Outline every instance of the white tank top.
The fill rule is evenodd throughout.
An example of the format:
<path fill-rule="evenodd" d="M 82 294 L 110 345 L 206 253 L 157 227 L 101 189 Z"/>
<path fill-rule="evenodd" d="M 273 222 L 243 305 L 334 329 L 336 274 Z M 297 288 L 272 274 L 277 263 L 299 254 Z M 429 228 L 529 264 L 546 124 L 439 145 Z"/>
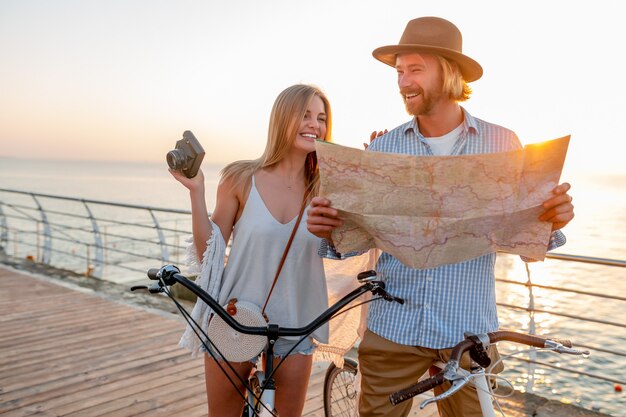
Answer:
<path fill-rule="evenodd" d="M 233 241 L 224 272 L 219 298 L 220 305 L 224 305 L 232 298 L 251 302 L 262 308 L 272 285 L 279 263 L 298 216 L 283 225 L 273 217 L 259 194 L 252 176 L 250 192 L 243 211 L 233 230 Z M 271 323 L 275 323 L 283 327 L 301 327 L 309 323 L 325 310 L 328 306 L 327 290 L 322 259 L 318 254 L 320 239 L 309 232 L 306 226 L 306 208 L 282 269 L 265 311 Z M 328 343 L 328 326 L 326 325 L 311 334 L 315 339 L 323 343 Z"/>

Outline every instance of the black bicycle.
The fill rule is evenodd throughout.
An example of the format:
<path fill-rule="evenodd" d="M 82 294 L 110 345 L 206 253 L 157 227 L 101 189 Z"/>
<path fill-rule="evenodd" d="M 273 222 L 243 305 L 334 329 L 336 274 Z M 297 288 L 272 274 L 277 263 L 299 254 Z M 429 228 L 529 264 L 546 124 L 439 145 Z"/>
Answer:
<path fill-rule="evenodd" d="M 200 287 L 180 273 L 180 269 L 173 265 L 167 265 L 157 269 L 150 269 L 147 274 L 150 279 L 157 281 L 150 286 L 134 286 L 130 290 L 146 289 L 152 293 L 164 293 L 170 297 L 203 344 L 207 352 L 214 357 L 225 359 L 224 355 L 184 308 L 173 296 L 170 291 L 170 287 L 178 283 L 186 288 L 207 304 L 209 308 L 231 328 L 242 334 L 266 337 L 267 343 L 263 349 L 264 371 L 256 369 L 248 379 L 239 381 L 246 387 L 247 395 L 242 395 L 245 402 L 242 416 L 248 417 L 257 416 L 264 417 L 277 415 L 274 405 L 275 383 L 273 376 L 281 363 L 274 367 L 274 345 L 279 337 L 291 336 L 300 337 L 300 341 L 304 340 L 317 329 L 322 326 L 333 318 L 349 309 L 349 304 L 363 294 L 370 292 L 374 295 L 369 302 L 381 299 L 390 302 L 404 303 L 402 299 L 393 296 L 386 292 L 384 282 L 376 280 L 376 271 L 365 271 L 357 275 L 360 286 L 343 297 L 306 326 L 299 328 L 282 328 L 276 324 L 269 323 L 265 326 L 247 326 L 239 323 L 214 299 Z M 236 375 L 229 362 L 218 362 L 218 365 L 231 367 L 231 371 Z M 236 383 L 229 377 L 230 382 L 236 387 Z M 336 369 L 332 363 L 328 370 Z M 225 370 L 222 366 L 222 371 L 229 375 Z M 349 359 L 346 364 L 350 365 Z"/>

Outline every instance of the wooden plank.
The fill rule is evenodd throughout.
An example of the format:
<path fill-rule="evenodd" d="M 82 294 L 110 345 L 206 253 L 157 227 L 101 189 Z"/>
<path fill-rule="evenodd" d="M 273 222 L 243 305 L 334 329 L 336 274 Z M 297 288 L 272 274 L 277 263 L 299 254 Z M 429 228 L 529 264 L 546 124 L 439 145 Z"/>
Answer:
<path fill-rule="evenodd" d="M 105 412 L 103 404 L 110 408 L 119 403 L 126 409 L 129 402 L 145 404 L 163 404 L 160 395 L 176 392 L 176 388 L 189 390 L 190 381 L 194 381 L 197 400 L 186 407 L 206 406 L 202 359 L 191 359 L 188 352 L 178 347 L 177 343 L 184 327 L 182 320 L 173 316 L 169 317 L 107 300 L 96 295 L 72 290 L 43 280 L 1 269 L 0 311 L 4 313 L 0 322 L 0 392 L 0 412 L 4 416 L 83 414 L 84 409 L 98 416 Z"/>
<path fill-rule="evenodd" d="M 198 366 L 187 370 L 169 375 L 166 369 L 164 373 L 154 372 L 153 378 L 140 384 L 115 384 L 115 390 L 102 392 L 98 395 L 91 395 L 93 390 L 74 396 L 69 404 L 54 406 L 55 411 L 60 415 L 88 417 L 104 415 L 110 412 L 118 411 L 127 416 L 132 415 L 138 411 L 146 411 L 147 405 L 153 410 L 155 405 L 162 406 L 169 403 L 171 398 L 175 398 L 179 391 L 187 392 L 194 386 L 203 392 L 204 388 L 204 376 L 198 372 Z M 135 409 L 134 413 L 128 410 L 131 406 Z"/>
<path fill-rule="evenodd" d="M 49 364 L 53 362 L 56 370 L 60 370 L 66 367 L 72 367 L 77 363 L 83 361 L 93 361 L 96 357 L 99 363 L 105 361 L 120 361 L 120 352 L 113 349 L 117 346 L 124 345 L 124 353 L 123 358 L 127 360 L 133 358 L 132 354 L 143 348 L 145 344 L 144 340 L 139 339 L 133 334 L 129 334 L 127 338 L 101 342 L 94 346 L 79 352 L 63 349 L 52 351 L 46 356 L 39 355 L 28 358 L 24 358 L 11 364 L 5 365 L 0 368 L 0 379 L 7 374 L 26 374 L 40 370 L 43 368 L 49 368 Z M 172 330 L 162 329 L 157 334 L 152 333 L 153 337 L 172 334 Z"/>
<path fill-rule="evenodd" d="M 101 400 L 115 399 L 117 395 L 126 394 L 135 387 L 144 388 L 159 383 L 167 383 L 180 380 L 190 376 L 194 377 L 200 375 L 199 369 L 200 363 L 190 361 L 175 367 L 161 361 L 148 368 L 143 367 L 139 373 L 136 368 L 123 370 L 114 374 L 109 374 L 104 378 L 96 378 L 71 384 L 61 384 L 55 388 L 32 393 L 26 398 L 22 397 L 16 405 L 20 406 L 45 403 L 46 406 L 57 410 L 62 406 L 78 401 L 88 403 L 94 398 Z M 125 392 L 114 392 L 117 390 L 125 390 Z"/>

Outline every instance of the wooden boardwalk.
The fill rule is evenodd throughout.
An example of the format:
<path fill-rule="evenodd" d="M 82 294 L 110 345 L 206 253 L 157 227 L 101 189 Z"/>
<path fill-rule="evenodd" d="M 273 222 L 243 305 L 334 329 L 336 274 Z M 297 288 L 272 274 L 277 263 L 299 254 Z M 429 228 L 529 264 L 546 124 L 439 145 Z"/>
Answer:
<path fill-rule="evenodd" d="M 177 347 L 177 339 L 181 333 L 182 323 L 178 320 L 110 300 L 0 268 L 0 415 L 5 416 L 133 416 L 158 414 L 166 416 L 206 416 L 203 370 L 201 360 L 192 360 L 185 351 Z"/>
<path fill-rule="evenodd" d="M 3 417 L 34 416 L 107 416 L 111 417 L 144 416 L 170 416 L 201 417 L 207 415 L 202 359 L 192 359 L 187 351 L 176 346 L 185 324 L 180 317 L 169 313 L 134 306 L 109 299 L 92 292 L 80 290 L 0 267 L 0 413 Z M 327 363 L 315 363 L 311 379 L 304 416 L 323 416 L 322 403 L 323 379 Z"/>
<path fill-rule="evenodd" d="M 120 300 L 128 297 L 128 291 L 123 287 L 117 297 L 108 296 L 103 281 L 96 284 L 98 291 L 86 290 L 76 286 L 60 285 L 59 280 L 22 273 L 0 267 L 0 416 L 5 417 L 39 416 L 43 417 L 62 416 L 88 417 L 97 416 L 119 417 L 142 416 L 203 417 L 207 415 L 202 359 L 192 359 L 187 351 L 176 346 L 185 324 L 181 317 L 165 310 L 138 306 Z M 501 402 L 509 417 L 535 416 L 539 406 L 550 407 L 549 416 L 600 416 L 585 410 L 565 408 L 539 397 L 519 394 Z M 322 400 L 323 380 L 327 363 L 314 363 L 304 413 L 305 417 L 323 417 Z M 436 408 L 432 406 L 418 412 L 419 401 L 415 401 L 411 416 L 436 417 Z M 156 296 L 147 296 L 150 301 Z"/>

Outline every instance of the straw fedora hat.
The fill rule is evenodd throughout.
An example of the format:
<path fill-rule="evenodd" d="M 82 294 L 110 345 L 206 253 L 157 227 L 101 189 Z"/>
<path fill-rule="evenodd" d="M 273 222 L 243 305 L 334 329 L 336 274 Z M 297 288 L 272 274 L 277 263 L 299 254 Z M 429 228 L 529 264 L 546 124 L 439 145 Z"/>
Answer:
<path fill-rule="evenodd" d="M 457 63 L 466 82 L 478 80 L 482 75 L 483 71 L 481 66 L 475 61 L 462 53 L 462 35 L 458 28 L 450 22 L 444 19 L 436 17 L 421 17 L 409 21 L 398 45 L 389 45 L 375 49 L 372 54 L 378 60 L 394 68 L 396 61 L 396 55 L 404 53 L 422 53 L 440 55 Z"/>

